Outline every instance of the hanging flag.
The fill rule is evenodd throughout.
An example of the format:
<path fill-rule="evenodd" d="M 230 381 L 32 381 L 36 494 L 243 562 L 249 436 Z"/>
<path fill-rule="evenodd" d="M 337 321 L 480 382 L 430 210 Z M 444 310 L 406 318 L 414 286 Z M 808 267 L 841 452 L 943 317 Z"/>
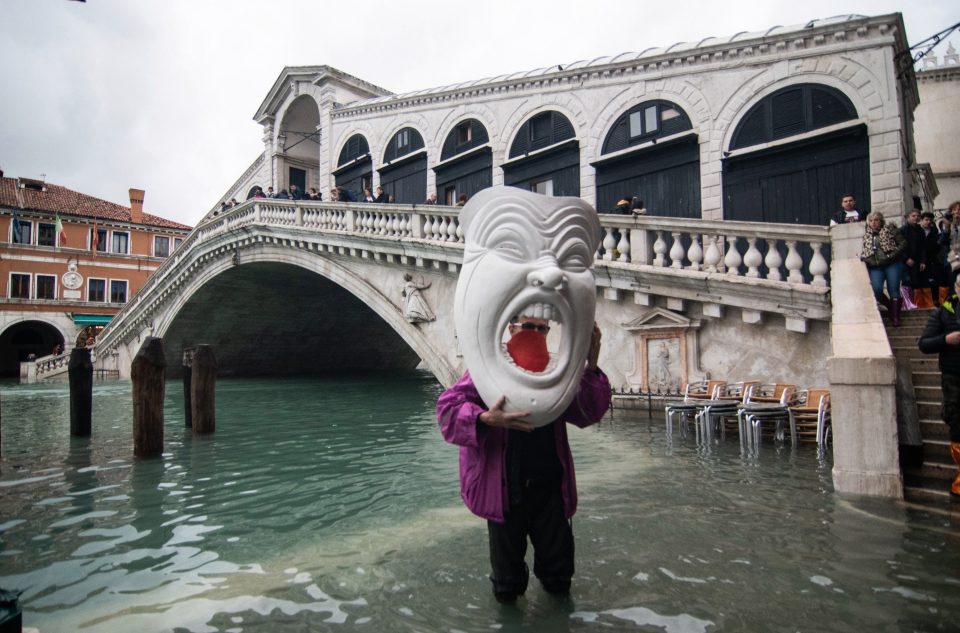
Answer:
<path fill-rule="evenodd" d="M 91 243 L 91 249 L 95 258 L 98 248 L 98 224 L 95 222 L 92 232 Z"/>
<path fill-rule="evenodd" d="M 66 237 L 63 225 L 59 213 L 55 217 L 55 232 L 59 238 L 59 245 L 64 247 L 67 243 Z"/>
<path fill-rule="evenodd" d="M 14 206 L 12 216 L 12 239 L 13 243 L 22 243 L 22 235 L 19 217 L 17 213 L 17 208 Z"/>

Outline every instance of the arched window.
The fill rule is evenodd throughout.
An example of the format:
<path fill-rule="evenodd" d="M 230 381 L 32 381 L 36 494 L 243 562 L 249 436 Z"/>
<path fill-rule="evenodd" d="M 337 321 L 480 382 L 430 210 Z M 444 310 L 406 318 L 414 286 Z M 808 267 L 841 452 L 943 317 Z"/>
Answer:
<path fill-rule="evenodd" d="M 440 160 L 443 161 L 487 143 L 489 139 L 488 133 L 482 123 L 475 119 L 467 119 L 458 123 L 445 139 L 441 152 Z"/>
<path fill-rule="evenodd" d="M 360 134 L 353 134 L 344 145 L 341 151 L 338 162 L 338 167 L 346 164 L 369 153 L 369 146 L 367 140 Z"/>
<path fill-rule="evenodd" d="M 575 134 L 573 126 L 565 116 L 555 111 L 546 111 L 535 115 L 523 123 L 510 149 L 509 158 L 513 158 L 574 138 Z"/>
<path fill-rule="evenodd" d="M 360 134 L 354 134 L 347 140 L 342 149 L 338 161 L 338 167 L 333 172 L 337 186 L 343 188 L 346 197 L 341 197 L 341 200 L 357 200 L 361 198 L 364 189 L 370 188 L 372 184 L 372 159 L 369 154 L 369 146 L 367 140 Z"/>
<path fill-rule="evenodd" d="M 418 131 L 410 127 L 405 127 L 400 130 L 392 137 L 385 150 L 384 155 L 384 162 L 389 163 L 398 158 L 424 148 L 425 145 L 422 137 Z"/>
<path fill-rule="evenodd" d="M 700 151 L 697 136 L 693 133 L 690 118 L 678 105 L 665 100 L 648 100 L 631 107 L 618 117 L 607 134 L 602 146 L 601 157 L 593 165 L 596 171 L 596 202 L 598 210 L 603 213 L 614 212 L 620 200 L 636 198 L 643 201 L 649 215 L 698 218 L 701 214 Z"/>
<path fill-rule="evenodd" d="M 508 161 L 502 165 L 504 172 L 504 184 L 530 190 L 541 194 L 560 196 L 580 196 L 579 144 L 572 124 L 564 115 L 555 111 L 545 111 L 532 116 L 521 125 L 510 149 Z"/>
<path fill-rule="evenodd" d="M 492 151 L 489 145 L 489 135 L 482 123 L 476 119 L 466 119 L 457 123 L 447 136 L 441 149 L 440 164 L 434 167 L 436 186 L 436 192 L 441 203 L 455 205 L 460 195 L 465 195 L 469 198 L 479 191 L 490 186 L 492 182 Z"/>
<path fill-rule="evenodd" d="M 663 100 L 651 100 L 634 106 L 622 114 L 615 122 L 603 143 L 602 154 L 606 154 L 692 129 L 691 121 L 684 111 L 673 103 Z"/>
<path fill-rule="evenodd" d="M 853 105 L 847 97 L 832 87 L 816 84 L 801 84 L 781 89 L 766 97 L 752 107 L 739 123 L 733 135 L 730 149 L 734 150 L 781 139 L 857 118 L 857 113 Z"/>
<path fill-rule="evenodd" d="M 865 200 L 870 198 L 869 141 L 865 124 L 856 124 L 857 112 L 848 98 L 833 87 L 817 84 L 800 84 L 781 89 L 765 97 L 750 109 L 735 128 L 729 150 L 743 149 L 723 159 L 723 203 L 725 220 L 826 225 L 846 192 Z M 804 134 L 846 121 L 853 123 L 815 134 Z"/>

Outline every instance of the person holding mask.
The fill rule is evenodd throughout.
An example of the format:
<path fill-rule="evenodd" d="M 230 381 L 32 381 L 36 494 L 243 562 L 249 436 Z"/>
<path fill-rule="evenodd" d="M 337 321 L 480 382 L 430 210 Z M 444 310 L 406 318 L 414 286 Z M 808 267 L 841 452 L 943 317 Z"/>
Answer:
<path fill-rule="evenodd" d="M 960 496 L 960 317 L 960 297 L 960 274 L 954 281 L 954 294 L 930 316 L 917 344 L 921 351 L 929 354 L 938 353 L 943 403 L 942 411 L 943 421 L 949 426 L 950 454 L 958 468 L 958 472 L 950 487 L 950 495 Z"/>
<path fill-rule="evenodd" d="M 872 288 L 877 301 L 888 309 L 891 323 L 894 327 L 899 327 L 902 301 L 900 297 L 900 284 L 903 272 L 902 256 L 906 246 L 906 240 L 895 226 L 886 222 L 881 212 L 873 211 L 867 217 L 860 258 L 867 266 Z M 885 282 L 889 298 L 883 293 Z"/>
<path fill-rule="evenodd" d="M 568 440 L 568 423 L 582 428 L 599 422 L 610 406 L 610 382 L 598 365 L 602 335 L 595 321 L 596 285 L 591 267 L 599 240 L 600 224 L 595 210 L 579 198 L 548 197 L 510 187 L 490 187 L 472 197 L 460 214 L 465 240 L 464 265 L 458 281 L 453 314 L 467 370 L 437 401 L 437 419 L 444 440 L 459 447 L 460 495 L 469 510 L 487 522 L 493 594 L 498 603 L 512 604 L 526 591 L 530 576 L 525 559 L 529 539 L 534 549 L 533 572 L 546 592 L 559 597 L 568 596 L 574 571 L 574 540 L 570 520 L 578 506 L 573 457 Z"/>

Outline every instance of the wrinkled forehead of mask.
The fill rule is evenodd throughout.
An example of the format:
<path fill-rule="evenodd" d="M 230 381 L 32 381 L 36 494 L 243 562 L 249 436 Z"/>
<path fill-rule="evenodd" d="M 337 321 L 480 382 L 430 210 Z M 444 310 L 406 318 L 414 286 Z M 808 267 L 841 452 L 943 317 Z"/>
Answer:
<path fill-rule="evenodd" d="M 582 240 L 592 255 L 600 244 L 601 228 L 596 211 L 587 203 L 579 198 L 544 196 L 513 187 L 492 187 L 480 191 L 472 197 L 461 212 L 459 220 L 464 233 L 467 249 L 485 249 L 494 247 L 503 235 L 512 233 L 526 243 L 530 249 L 550 250 L 564 242 Z"/>

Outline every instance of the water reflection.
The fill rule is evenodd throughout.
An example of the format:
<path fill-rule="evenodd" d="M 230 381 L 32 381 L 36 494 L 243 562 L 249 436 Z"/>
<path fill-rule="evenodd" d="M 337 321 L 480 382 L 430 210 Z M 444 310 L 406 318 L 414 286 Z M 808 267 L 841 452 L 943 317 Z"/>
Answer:
<path fill-rule="evenodd" d="M 703 448 L 691 438 L 666 438 L 662 421 L 619 411 L 597 428 L 570 432 L 582 498 L 574 521 L 579 545 L 572 599 L 559 602 L 533 584 L 517 608 L 501 607 L 489 595 L 485 525 L 466 511 L 458 499 L 456 450 L 443 443 L 435 426 L 432 406 L 440 388 L 427 376 L 385 378 L 277 380 L 223 380 L 218 386 L 218 425 L 213 437 L 195 437 L 183 427 L 180 385 L 168 383 L 164 456 L 147 460 L 133 460 L 129 385 L 96 385 L 93 438 L 70 441 L 63 386 L 6 387 L 3 391 L 4 440 L 0 478 L 0 586 L 23 588 L 26 624 L 46 631 L 279 631 L 328 630 L 591 631 L 600 628 L 678 633 L 723 630 L 951 630 L 960 612 L 960 527 L 957 515 L 885 501 L 841 498 L 832 491 L 830 465 L 809 448 L 796 451 L 766 443 L 757 455 L 741 455 L 736 437 Z"/>

